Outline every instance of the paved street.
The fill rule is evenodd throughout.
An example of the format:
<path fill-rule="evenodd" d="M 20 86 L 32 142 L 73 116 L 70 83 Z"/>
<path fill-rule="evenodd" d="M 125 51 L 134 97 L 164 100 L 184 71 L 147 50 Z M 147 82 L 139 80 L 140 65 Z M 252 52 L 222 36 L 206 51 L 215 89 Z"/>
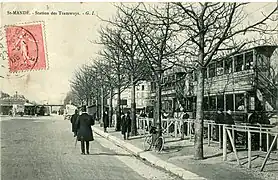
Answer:
<path fill-rule="evenodd" d="M 173 175 L 151 166 L 132 156 L 127 152 L 103 138 L 95 135 L 95 141 L 90 143 L 90 155 L 80 155 L 80 143 L 77 144 L 77 147 L 74 146 L 74 139 L 70 130 L 70 126 L 69 121 L 62 120 L 62 117 L 56 116 L 51 117 L 35 118 L 22 118 L 18 117 L 13 119 L 9 117 L 1 117 L 1 179 L 6 180 L 36 180 L 40 179 L 51 180 L 66 180 L 68 179 L 73 180 L 77 179 L 86 180 L 137 180 L 147 179 L 170 180 L 178 180 L 181 179 Z"/>

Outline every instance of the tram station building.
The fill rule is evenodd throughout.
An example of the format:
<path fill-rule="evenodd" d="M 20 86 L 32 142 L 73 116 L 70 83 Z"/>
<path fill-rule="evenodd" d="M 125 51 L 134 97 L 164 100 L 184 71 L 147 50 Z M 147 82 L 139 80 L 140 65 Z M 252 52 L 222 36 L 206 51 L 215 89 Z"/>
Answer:
<path fill-rule="evenodd" d="M 273 81 L 273 72 L 271 66 L 271 59 L 277 46 L 259 46 L 242 51 L 230 57 L 221 58 L 211 61 L 205 71 L 204 98 L 204 110 L 205 118 L 209 119 L 219 109 L 226 111 L 231 110 L 236 121 L 246 122 L 249 115 L 255 111 L 269 115 L 277 112 L 277 82 Z M 175 112 L 180 111 L 181 107 L 187 111 L 193 119 L 195 117 L 196 105 L 197 83 L 196 72 L 192 71 L 188 73 L 179 69 L 173 69 L 164 73 L 162 92 L 162 110 L 168 112 L 173 115 Z M 151 88 L 151 97 L 155 98 L 155 87 L 153 82 Z"/>

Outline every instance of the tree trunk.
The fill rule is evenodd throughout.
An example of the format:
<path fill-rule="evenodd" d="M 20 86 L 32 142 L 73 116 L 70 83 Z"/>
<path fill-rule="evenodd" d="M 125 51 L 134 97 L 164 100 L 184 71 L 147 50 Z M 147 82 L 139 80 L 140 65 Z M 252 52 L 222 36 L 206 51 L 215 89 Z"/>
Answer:
<path fill-rule="evenodd" d="M 109 127 L 112 127 L 112 123 L 113 111 L 113 106 L 112 102 L 113 94 L 113 87 L 110 87 L 110 92 L 109 107 Z"/>
<path fill-rule="evenodd" d="M 161 125 L 162 125 L 161 118 L 162 103 L 161 98 L 161 73 L 159 76 L 159 79 L 156 80 L 156 97 L 155 110 L 154 123 L 157 128 L 158 126 L 158 130 L 160 135 L 162 134 L 162 130 Z"/>
<path fill-rule="evenodd" d="M 135 88 L 136 86 L 134 82 L 134 77 L 131 77 L 132 90 L 131 91 L 131 135 L 134 136 L 137 134 L 136 119 L 136 103 L 135 99 L 136 101 L 135 94 Z"/>
<path fill-rule="evenodd" d="M 121 129 L 121 109 L 120 105 L 121 97 L 121 92 L 120 85 L 118 85 L 117 90 L 118 91 L 117 94 L 117 108 L 116 117 L 117 115 L 116 120 L 116 131 L 120 131 Z"/>
<path fill-rule="evenodd" d="M 197 96 L 196 111 L 195 130 L 195 139 L 194 144 L 195 152 L 194 157 L 197 161 L 198 160 L 205 158 L 203 156 L 203 105 L 204 87 L 204 80 L 203 75 L 205 71 L 204 70 L 201 66 L 197 70 L 197 77 L 198 75 L 197 84 Z"/>
<path fill-rule="evenodd" d="M 103 120 L 104 116 L 103 118 L 104 112 L 104 87 L 101 87 L 101 116 L 100 125 L 102 128 L 103 125 L 104 120 L 103 122 Z"/>
<path fill-rule="evenodd" d="M 99 90 L 97 90 L 96 97 L 96 117 L 99 122 L 100 118 L 98 117 L 100 117 L 99 112 Z"/>

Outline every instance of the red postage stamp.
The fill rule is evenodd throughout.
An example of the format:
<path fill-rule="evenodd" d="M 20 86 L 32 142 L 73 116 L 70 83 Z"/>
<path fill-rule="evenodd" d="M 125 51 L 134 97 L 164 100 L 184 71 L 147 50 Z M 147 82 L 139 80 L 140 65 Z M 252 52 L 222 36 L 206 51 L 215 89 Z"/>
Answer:
<path fill-rule="evenodd" d="M 43 34 L 43 26 L 40 22 L 40 24 L 36 24 L 12 26 L 8 26 L 5 28 L 6 34 L 7 43 L 8 57 L 10 72 L 15 72 L 35 70 L 42 70 L 47 68 L 44 39 Z"/>

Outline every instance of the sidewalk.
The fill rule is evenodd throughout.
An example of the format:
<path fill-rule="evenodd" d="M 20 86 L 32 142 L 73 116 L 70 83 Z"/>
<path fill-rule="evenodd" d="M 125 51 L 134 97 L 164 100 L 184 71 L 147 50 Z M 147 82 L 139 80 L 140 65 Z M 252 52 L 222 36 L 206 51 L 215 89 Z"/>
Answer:
<path fill-rule="evenodd" d="M 165 139 L 165 147 L 162 153 L 158 153 L 151 151 L 145 152 L 143 147 L 144 135 L 129 138 L 131 140 L 124 140 L 120 132 L 116 132 L 114 128 L 108 128 L 108 133 L 103 133 L 103 128 L 96 124 L 94 127 L 94 132 L 106 138 L 135 155 L 157 166 L 165 169 L 185 179 L 200 179 L 223 180 L 221 179 L 230 180 L 250 180 L 248 179 L 257 180 L 265 179 L 270 180 L 274 180 L 278 179 L 278 160 L 277 153 L 272 155 L 265 168 L 264 172 L 259 172 L 259 169 L 264 158 L 265 154 L 261 152 L 252 151 L 253 158 L 252 165 L 252 169 L 247 169 L 247 151 L 239 151 L 238 153 L 243 168 L 237 167 L 237 163 L 233 153 L 229 153 L 227 161 L 223 163 L 222 156 L 222 150 L 218 148 L 218 144 L 212 143 L 210 146 L 204 145 L 204 153 L 205 159 L 203 160 L 197 161 L 193 159 L 194 149 L 194 143 L 188 139 L 184 140 L 180 140 L 179 138 L 167 137 Z"/>

